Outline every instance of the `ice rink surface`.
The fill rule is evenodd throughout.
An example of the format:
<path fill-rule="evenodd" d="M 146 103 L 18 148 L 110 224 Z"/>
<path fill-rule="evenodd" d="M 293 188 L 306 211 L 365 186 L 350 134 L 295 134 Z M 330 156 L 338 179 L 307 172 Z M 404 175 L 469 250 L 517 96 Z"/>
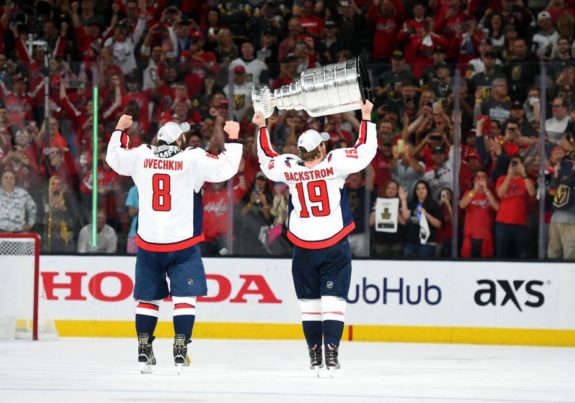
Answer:
<path fill-rule="evenodd" d="M 575 402 L 575 348 L 559 348 L 346 342 L 340 348 L 341 368 L 331 380 L 326 370 L 322 370 L 319 380 L 308 367 L 307 350 L 303 341 L 219 340 L 194 340 L 190 348 L 193 364 L 179 377 L 173 365 L 171 340 L 159 339 L 154 342 L 154 349 L 158 362 L 153 374 L 141 375 L 137 363 L 137 339 L 61 338 L 55 341 L 0 341 L 0 403 L 31 402 L 37 403 L 58 402 L 259 402 L 275 403 L 290 402 L 335 402 L 464 403 L 534 402 L 538 403 Z"/>

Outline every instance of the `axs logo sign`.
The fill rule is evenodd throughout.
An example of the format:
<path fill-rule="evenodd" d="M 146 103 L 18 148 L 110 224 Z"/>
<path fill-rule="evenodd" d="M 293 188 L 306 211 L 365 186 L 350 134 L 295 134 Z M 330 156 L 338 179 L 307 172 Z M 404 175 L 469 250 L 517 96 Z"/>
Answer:
<path fill-rule="evenodd" d="M 475 292 L 474 299 L 477 305 L 484 306 L 490 305 L 497 306 L 504 306 L 511 302 L 519 311 L 523 312 L 523 307 L 537 308 L 542 306 L 545 301 L 545 297 L 541 289 L 544 283 L 538 280 L 515 280 L 511 281 L 507 280 L 493 280 L 484 279 L 476 281 L 480 288 Z"/>

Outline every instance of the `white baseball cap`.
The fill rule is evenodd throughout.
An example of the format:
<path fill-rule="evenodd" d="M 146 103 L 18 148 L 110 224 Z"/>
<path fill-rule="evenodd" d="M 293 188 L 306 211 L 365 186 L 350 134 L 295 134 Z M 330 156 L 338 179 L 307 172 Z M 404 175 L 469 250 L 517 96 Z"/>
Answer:
<path fill-rule="evenodd" d="M 549 12 L 545 11 L 541 11 L 538 15 L 537 17 L 537 21 L 541 21 L 539 20 L 547 18 L 552 18 L 551 14 Z"/>
<path fill-rule="evenodd" d="M 162 126 L 158 132 L 157 136 L 159 140 L 164 140 L 167 144 L 171 144 L 175 142 L 182 134 L 190 130 L 190 125 L 186 122 L 179 124 L 175 122 L 168 122 Z"/>
<path fill-rule="evenodd" d="M 324 132 L 321 133 L 313 129 L 309 129 L 300 135 L 298 139 L 298 146 L 303 148 L 309 152 L 313 150 L 319 146 L 323 141 L 327 141 L 330 139 L 330 135 L 328 133 Z"/>

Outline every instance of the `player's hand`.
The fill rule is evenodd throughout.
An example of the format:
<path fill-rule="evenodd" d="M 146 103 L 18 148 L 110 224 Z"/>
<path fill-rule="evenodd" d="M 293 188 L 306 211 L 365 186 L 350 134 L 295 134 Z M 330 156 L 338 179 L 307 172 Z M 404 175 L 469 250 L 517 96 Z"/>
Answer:
<path fill-rule="evenodd" d="M 255 113 L 252 119 L 252 123 L 259 127 L 259 128 L 264 127 L 265 127 L 265 118 L 262 112 L 259 112 Z"/>
<path fill-rule="evenodd" d="M 223 130 L 228 134 L 230 139 L 233 140 L 237 140 L 239 135 L 240 126 L 238 122 L 232 121 L 226 121 Z"/>
<path fill-rule="evenodd" d="M 366 99 L 364 104 L 361 106 L 362 116 L 362 120 L 371 120 L 371 112 L 373 108 L 373 103 Z"/>
<path fill-rule="evenodd" d="M 116 130 L 119 130 L 124 131 L 132 126 L 133 122 L 133 117 L 130 115 L 123 114 L 118 121 L 117 125 L 116 126 Z"/>

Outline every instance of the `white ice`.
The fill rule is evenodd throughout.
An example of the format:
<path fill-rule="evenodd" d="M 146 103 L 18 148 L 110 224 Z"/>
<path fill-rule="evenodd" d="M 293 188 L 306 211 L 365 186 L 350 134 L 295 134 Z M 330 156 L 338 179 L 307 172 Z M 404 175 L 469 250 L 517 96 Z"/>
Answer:
<path fill-rule="evenodd" d="M 153 374 L 141 375 L 137 363 L 137 344 L 135 339 L 115 338 L 61 338 L 55 341 L 0 341 L 0 402 L 32 402 L 37 403 L 60 402 L 218 402 L 334 402 L 465 403 L 533 402 L 537 403 L 575 402 L 575 349 L 565 348 L 344 342 L 340 349 L 341 368 L 331 380 L 324 368 L 319 380 L 308 367 L 307 350 L 303 341 L 215 340 L 197 339 L 190 346 L 192 365 L 179 377 L 172 361 L 171 340 L 161 338 L 153 343 L 158 363 Z"/>

